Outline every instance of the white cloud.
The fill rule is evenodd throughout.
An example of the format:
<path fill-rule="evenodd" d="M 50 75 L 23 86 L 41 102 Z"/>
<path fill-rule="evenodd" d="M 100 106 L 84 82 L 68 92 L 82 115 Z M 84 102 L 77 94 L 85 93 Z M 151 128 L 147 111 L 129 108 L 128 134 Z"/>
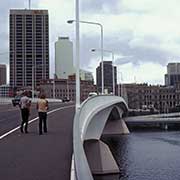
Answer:
<path fill-rule="evenodd" d="M 143 63 L 137 66 L 133 66 L 132 63 L 129 63 L 125 65 L 118 66 L 119 78 L 121 77 L 120 72 L 122 72 L 123 76 L 123 83 L 127 83 L 134 82 L 139 83 L 146 82 L 150 84 L 164 84 L 164 75 L 166 72 L 166 67 L 159 65 L 161 64 L 147 63 Z"/>
<path fill-rule="evenodd" d="M 116 55 L 128 57 L 123 63 L 130 63 L 122 67 L 127 68 L 126 72 L 130 72 L 135 73 L 135 69 L 138 68 L 137 74 L 143 73 L 143 67 L 144 69 L 144 75 L 147 79 L 136 78 L 144 81 L 148 81 L 156 83 L 158 81 L 163 83 L 164 73 L 163 69 L 166 68 L 167 63 L 177 59 L 180 55 L 180 25 L 179 21 L 180 17 L 180 13 L 179 9 L 180 5 L 180 0 L 119 0 L 86 0 L 84 1 L 80 1 L 80 16 L 81 20 L 93 21 L 102 23 L 104 28 L 104 48 L 114 51 Z M 57 40 L 58 36 L 70 36 L 70 39 L 74 41 L 75 37 L 74 28 L 76 26 L 67 24 L 66 21 L 75 17 L 75 2 L 71 0 L 38 0 L 36 1 L 32 1 L 32 8 L 48 9 L 49 13 L 50 31 L 50 51 L 51 77 L 54 70 L 54 42 Z M 92 48 L 100 48 L 100 31 L 99 27 L 89 25 L 85 24 L 81 24 L 81 66 L 87 69 L 93 66 L 94 71 L 98 63 L 99 55 L 94 56 L 88 51 Z M 0 48 L 0 51 L 8 51 L 8 20 L 9 8 L 23 8 L 28 6 L 27 1 L 22 4 L 21 0 L 11 1 L 13 0 L 8 0 L 1 3 L 0 14 L 0 23 L 5 25 L 0 30 L 0 38 L 4 45 L 4 46 Z M 146 71 L 147 63 L 150 68 L 154 68 L 158 73 L 154 75 L 150 74 L 146 75 Z M 127 74 L 128 79 L 133 81 L 133 78 Z M 1 56 L 1 61 L 6 63 L 9 61 L 3 59 L 3 61 Z M 158 78 L 154 78 L 157 74 Z"/>

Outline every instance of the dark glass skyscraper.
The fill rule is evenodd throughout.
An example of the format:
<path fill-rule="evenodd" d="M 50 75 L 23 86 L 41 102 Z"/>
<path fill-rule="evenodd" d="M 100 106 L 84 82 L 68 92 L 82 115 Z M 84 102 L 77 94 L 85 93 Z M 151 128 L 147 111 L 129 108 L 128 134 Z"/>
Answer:
<path fill-rule="evenodd" d="M 0 64 L 0 85 L 5 85 L 7 83 L 6 80 L 7 79 L 6 76 L 6 65 L 2 64 Z"/>
<path fill-rule="evenodd" d="M 113 91 L 113 85 L 112 72 L 113 74 L 112 69 L 112 61 L 105 61 L 103 62 L 104 70 L 103 68 L 104 72 L 104 89 L 108 91 L 108 93 L 114 92 Z M 100 63 L 100 64 L 96 69 L 96 82 L 98 90 L 98 92 L 101 92 L 102 84 L 102 76 L 101 69 L 102 63 Z M 115 88 L 117 84 L 117 70 L 115 66 L 113 67 L 114 69 L 115 84 Z"/>
<path fill-rule="evenodd" d="M 35 86 L 39 85 L 40 80 L 49 78 L 49 29 L 48 10 L 21 10 L 17 10 L 10 10 L 10 51 L 10 85 L 14 87 L 23 87 L 32 86 L 33 79 Z"/>

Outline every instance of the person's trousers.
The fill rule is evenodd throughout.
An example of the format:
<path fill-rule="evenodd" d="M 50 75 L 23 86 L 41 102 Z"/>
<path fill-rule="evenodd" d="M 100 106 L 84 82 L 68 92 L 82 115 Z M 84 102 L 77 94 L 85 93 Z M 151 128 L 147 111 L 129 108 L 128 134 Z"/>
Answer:
<path fill-rule="evenodd" d="M 29 110 L 28 108 L 23 108 L 25 109 L 21 109 L 22 122 L 21 125 L 21 132 L 23 132 L 23 129 L 25 123 L 25 132 L 27 132 L 28 126 Z"/>
<path fill-rule="evenodd" d="M 39 116 L 39 133 L 42 134 L 42 127 L 43 125 L 43 129 L 46 134 L 47 130 L 47 112 L 38 112 Z"/>

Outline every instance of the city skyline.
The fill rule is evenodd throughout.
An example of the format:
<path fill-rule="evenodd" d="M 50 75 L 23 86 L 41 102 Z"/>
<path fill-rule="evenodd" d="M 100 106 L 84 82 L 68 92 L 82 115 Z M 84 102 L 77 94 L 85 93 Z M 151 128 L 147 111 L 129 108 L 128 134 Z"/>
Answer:
<path fill-rule="evenodd" d="M 169 62 L 178 62 L 179 58 L 179 36 L 180 28 L 178 24 L 180 13 L 178 9 L 180 2 L 173 0 L 168 0 L 165 2 L 161 0 L 156 1 L 144 0 L 128 0 L 98 1 L 89 0 L 80 2 L 80 14 L 81 20 L 89 20 L 102 23 L 104 27 L 104 48 L 114 51 L 116 63 L 119 64 L 117 69 L 123 74 L 123 82 L 147 82 L 151 84 L 164 84 L 164 75 L 166 72 L 166 67 Z M 74 19 L 74 1 L 56 0 L 52 3 L 49 1 L 32 1 L 31 9 L 48 9 L 50 20 L 50 60 L 51 78 L 54 72 L 54 43 L 58 36 L 69 36 L 73 43 L 75 39 L 74 26 L 66 23 L 68 19 Z M 81 68 L 94 72 L 100 61 L 100 53 L 91 53 L 90 49 L 95 48 L 99 49 L 100 40 L 99 29 L 93 26 L 85 25 L 81 25 Z M 8 41 L 8 19 L 9 9 L 14 8 L 20 8 L 21 9 L 28 8 L 28 1 L 18 0 L 15 2 L 8 0 L 1 4 L 1 15 L 0 22 L 4 25 L 0 32 L 0 38 L 4 46 L 0 48 L 0 52 L 7 52 L 9 48 Z M 4 63 L 8 64 L 8 55 L 4 54 L 3 56 L 0 56 L 0 63 Z M 104 60 L 111 60 L 110 57 L 105 54 Z M 62 7 L 61 12 L 59 9 Z"/>

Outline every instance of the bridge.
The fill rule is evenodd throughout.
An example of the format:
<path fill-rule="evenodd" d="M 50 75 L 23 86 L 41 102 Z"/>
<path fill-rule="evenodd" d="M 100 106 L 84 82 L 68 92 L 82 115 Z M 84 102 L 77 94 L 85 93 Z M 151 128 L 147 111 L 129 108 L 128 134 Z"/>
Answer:
<path fill-rule="evenodd" d="M 68 179 L 93 179 L 93 173 L 98 174 L 119 173 L 118 167 L 107 145 L 106 145 L 100 140 L 101 134 L 125 134 L 129 132 L 122 118 L 123 114 L 127 111 L 127 106 L 122 98 L 113 96 L 97 96 L 89 99 L 83 103 L 80 109 L 79 108 L 75 115 L 74 103 L 70 103 L 50 102 L 50 109 L 48 113 L 48 133 L 39 137 L 37 128 L 38 124 L 37 112 L 33 103 L 31 111 L 31 117 L 29 123 L 29 134 L 21 134 L 19 130 L 19 125 L 21 120 L 19 108 L 6 103 L 0 106 L 0 147 L 1 151 L 0 158 L 0 168 L 1 166 L 0 177 L 3 179 L 19 179 L 17 180 L 26 179 L 54 179 L 52 180 L 61 179 L 65 180 Z M 98 166 L 95 163 L 95 159 L 91 161 L 91 159 L 97 152 L 101 153 L 96 154 L 96 158 L 101 157 Z M 117 116 L 116 121 L 112 120 L 116 116 Z M 103 156 L 103 152 L 107 154 L 107 156 Z M 115 124 L 117 128 L 113 128 Z"/>
<path fill-rule="evenodd" d="M 149 126 L 159 127 L 164 129 L 168 129 L 168 127 L 173 126 L 179 126 L 180 124 L 180 114 L 179 112 L 177 113 L 172 113 L 156 114 L 152 115 L 138 116 L 126 117 L 125 120 L 126 124 L 132 127 L 135 126 Z"/>
<path fill-rule="evenodd" d="M 1 151 L 0 156 L 1 161 L 0 162 L 0 178 L 8 180 L 12 179 L 17 180 L 47 179 L 80 180 L 94 180 L 96 175 L 119 174 L 119 169 L 113 156 L 109 148 L 105 143 L 101 141 L 101 136 L 107 135 L 110 136 L 116 134 L 128 134 L 129 132 L 126 124 L 132 123 L 136 124 L 149 123 L 165 123 L 168 125 L 171 123 L 180 123 L 180 113 L 151 115 L 146 116 L 126 117 L 128 109 L 126 102 L 120 97 L 109 95 L 99 95 L 87 99 L 75 113 L 75 106 L 72 102 L 64 103 L 58 101 L 54 102 L 50 101 L 50 109 L 48 113 L 48 133 L 41 136 L 38 135 L 38 122 L 37 111 L 35 108 L 35 103 L 32 104 L 31 115 L 29 123 L 29 134 L 22 134 L 19 129 L 19 125 L 21 121 L 19 107 L 14 107 L 8 103 L 3 103 L 0 107 L 0 147 Z"/>
<path fill-rule="evenodd" d="M 72 170 L 71 179 L 74 180 L 94 180 L 93 175 L 114 174 L 120 172 L 118 167 L 107 145 L 103 143 L 100 139 L 103 132 L 105 132 L 110 135 L 111 134 L 128 134 L 129 131 L 124 122 L 122 116 L 127 113 L 128 109 L 126 102 L 121 97 L 109 95 L 98 95 L 100 96 L 95 96 L 87 99 L 76 112 L 74 120 L 73 139 L 73 151 L 74 155 L 72 161 Z M 116 119 L 115 116 L 115 112 L 118 117 Z M 112 116 L 110 115 L 114 116 L 113 118 L 109 118 Z"/>

